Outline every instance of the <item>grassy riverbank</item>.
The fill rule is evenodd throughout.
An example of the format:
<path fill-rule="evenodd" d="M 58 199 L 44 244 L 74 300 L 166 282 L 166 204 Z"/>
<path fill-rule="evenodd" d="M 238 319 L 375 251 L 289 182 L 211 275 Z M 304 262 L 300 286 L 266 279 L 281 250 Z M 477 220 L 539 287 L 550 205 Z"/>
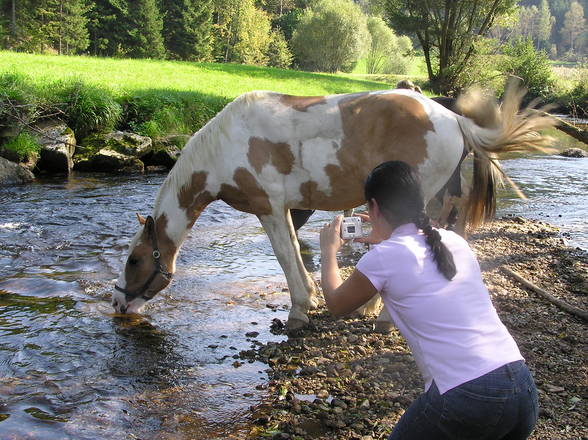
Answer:
<path fill-rule="evenodd" d="M 174 133 L 189 134 L 195 132 L 236 96 L 251 90 L 269 90 L 298 95 L 323 95 L 390 88 L 386 83 L 333 75 L 232 64 L 197 63 L 170 61 L 36 55 L 0 51 L 0 128 L 24 122 L 31 123 L 54 114 L 66 119 L 76 134 L 82 137 L 92 131 L 116 129 L 127 129 L 153 137 Z"/>

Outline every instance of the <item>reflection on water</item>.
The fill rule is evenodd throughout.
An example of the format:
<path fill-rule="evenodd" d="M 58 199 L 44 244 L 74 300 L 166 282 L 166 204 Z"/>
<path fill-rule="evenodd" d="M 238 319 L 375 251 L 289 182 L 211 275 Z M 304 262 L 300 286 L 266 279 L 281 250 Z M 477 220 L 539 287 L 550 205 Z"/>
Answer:
<path fill-rule="evenodd" d="M 259 331 L 258 341 L 277 340 L 268 330 L 272 318 L 286 319 L 289 296 L 282 292 L 285 282 L 268 240 L 255 217 L 234 211 L 221 202 L 214 202 L 203 214 L 183 246 L 173 287 L 161 293 L 141 318 L 130 319 L 113 316 L 109 302 L 112 283 L 122 265 L 129 240 L 138 227 L 134 212 L 149 213 L 163 177 L 158 175 L 119 177 L 75 175 L 66 180 L 52 179 L 27 186 L 0 188 L 0 388 L 0 430 L 2 438 L 35 439 L 128 439 L 130 434 L 154 439 L 243 438 L 248 428 L 249 407 L 263 400 L 264 394 L 255 388 L 266 380 L 265 365 L 239 361 L 238 351 L 251 348 L 256 342 L 245 336 L 246 332 Z M 586 161 L 551 157 L 504 161 L 505 169 L 530 197 L 525 203 L 504 192 L 498 214 L 510 213 L 545 219 L 570 232 L 570 243 L 588 249 L 585 219 L 588 215 Z M 299 233 L 304 263 L 312 271 L 318 271 L 318 230 L 333 214 L 317 213 Z"/>
<path fill-rule="evenodd" d="M 265 396 L 255 388 L 266 380 L 265 365 L 258 363 L 235 364 L 238 351 L 251 348 L 254 341 L 244 335 L 257 330 L 259 341 L 279 339 L 268 331 L 271 318 L 286 319 L 289 296 L 281 291 L 285 284 L 268 242 L 254 217 L 239 213 L 218 202 L 205 212 L 183 249 L 173 287 L 159 296 L 140 320 L 114 317 L 109 302 L 112 282 L 122 264 L 128 243 L 138 226 L 133 212 L 149 213 L 163 176 L 114 177 L 75 175 L 66 180 L 52 179 L 32 185 L 0 189 L 0 334 L 0 430 L 2 438 L 67 439 L 127 439 L 131 433 L 139 438 L 242 438 L 247 431 L 249 408 Z M 281 307 L 266 308 L 269 301 Z"/>

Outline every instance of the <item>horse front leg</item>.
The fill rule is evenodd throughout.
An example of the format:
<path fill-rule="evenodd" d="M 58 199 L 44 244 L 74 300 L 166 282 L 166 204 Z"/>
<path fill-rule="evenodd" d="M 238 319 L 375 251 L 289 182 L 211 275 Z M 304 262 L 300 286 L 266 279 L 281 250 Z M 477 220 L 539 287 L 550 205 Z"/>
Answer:
<path fill-rule="evenodd" d="M 315 305 L 315 289 L 313 281 L 305 269 L 300 254 L 299 246 L 288 210 L 283 209 L 268 215 L 258 217 L 264 228 L 269 238 L 276 256 L 285 274 L 290 293 L 292 305 L 288 319 L 288 330 L 295 330 L 303 327 L 309 323 L 308 310 Z"/>

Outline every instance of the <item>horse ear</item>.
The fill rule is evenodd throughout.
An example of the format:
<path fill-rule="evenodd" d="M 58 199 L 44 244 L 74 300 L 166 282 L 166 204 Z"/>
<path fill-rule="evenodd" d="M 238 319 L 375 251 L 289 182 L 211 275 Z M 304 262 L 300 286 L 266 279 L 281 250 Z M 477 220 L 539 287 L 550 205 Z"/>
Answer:
<path fill-rule="evenodd" d="M 138 213 L 136 213 L 137 218 L 139 222 L 141 225 L 145 225 L 146 221 L 146 219 Z"/>

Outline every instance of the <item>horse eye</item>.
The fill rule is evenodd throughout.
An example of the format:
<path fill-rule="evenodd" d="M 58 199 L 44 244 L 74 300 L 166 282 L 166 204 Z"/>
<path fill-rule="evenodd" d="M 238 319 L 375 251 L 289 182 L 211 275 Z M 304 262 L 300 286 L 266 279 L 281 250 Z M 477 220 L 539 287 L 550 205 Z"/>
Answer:
<path fill-rule="evenodd" d="M 133 257 L 129 257 L 128 262 L 128 264 L 133 265 L 134 265 L 138 264 L 139 260 L 137 258 Z"/>

